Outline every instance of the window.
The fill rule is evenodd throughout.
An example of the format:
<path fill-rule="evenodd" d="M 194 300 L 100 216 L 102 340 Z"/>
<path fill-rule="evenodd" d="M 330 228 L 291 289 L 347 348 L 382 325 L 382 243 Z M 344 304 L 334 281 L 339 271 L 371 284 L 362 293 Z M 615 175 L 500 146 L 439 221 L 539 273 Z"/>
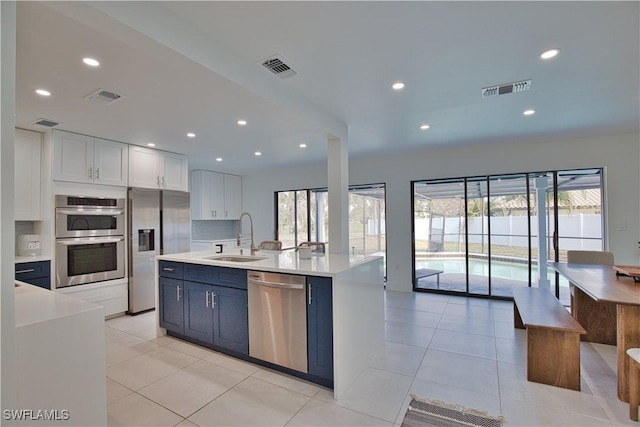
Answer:
<path fill-rule="evenodd" d="M 300 242 L 309 241 L 328 242 L 328 196 L 327 189 L 308 189 L 304 190 L 279 191 L 275 193 L 276 209 L 276 233 L 275 238 L 283 242 L 283 248 L 295 248 Z M 385 204 L 385 184 L 380 184 L 349 187 L 349 248 L 352 254 L 364 254 L 368 255 L 377 254 L 385 255 L 386 249 Z"/>

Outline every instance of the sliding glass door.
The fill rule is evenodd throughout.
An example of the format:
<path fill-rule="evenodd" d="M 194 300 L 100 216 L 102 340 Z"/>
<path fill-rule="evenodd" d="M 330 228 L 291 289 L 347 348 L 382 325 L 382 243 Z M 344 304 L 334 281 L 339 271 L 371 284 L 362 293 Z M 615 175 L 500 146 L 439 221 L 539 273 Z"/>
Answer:
<path fill-rule="evenodd" d="M 601 169 L 591 169 L 474 177 L 443 180 L 419 181 L 413 183 L 414 289 L 501 298 L 510 298 L 514 287 L 548 285 L 563 302 L 568 302 L 568 284 L 555 275 L 546 265 L 546 260 L 559 261 L 566 260 L 566 250 L 573 249 L 604 250 L 603 182 Z"/>

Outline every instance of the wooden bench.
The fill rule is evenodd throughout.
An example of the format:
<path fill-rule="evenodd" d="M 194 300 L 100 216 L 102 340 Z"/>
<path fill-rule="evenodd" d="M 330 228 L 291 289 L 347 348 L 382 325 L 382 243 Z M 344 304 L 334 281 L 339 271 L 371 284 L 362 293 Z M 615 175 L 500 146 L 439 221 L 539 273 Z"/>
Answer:
<path fill-rule="evenodd" d="M 513 288 L 514 304 L 514 324 L 516 328 L 527 329 L 527 379 L 531 381 L 580 391 L 580 335 L 587 333 L 582 326 L 577 322 L 560 302 L 547 289 L 533 288 Z"/>
<path fill-rule="evenodd" d="M 415 269 L 415 273 L 416 283 L 420 278 L 429 277 L 435 275 L 436 275 L 437 284 L 437 288 L 439 288 L 439 275 L 444 272 L 442 270 L 428 269 L 417 269 L 416 271 Z"/>

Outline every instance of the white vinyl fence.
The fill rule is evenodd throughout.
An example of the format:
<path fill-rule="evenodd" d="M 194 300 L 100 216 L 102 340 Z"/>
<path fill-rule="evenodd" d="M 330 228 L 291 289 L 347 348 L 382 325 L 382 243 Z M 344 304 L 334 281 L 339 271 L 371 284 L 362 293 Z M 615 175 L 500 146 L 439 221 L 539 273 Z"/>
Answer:
<path fill-rule="evenodd" d="M 491 244 L 496 245 L 527 248 L 529 240 L 528 235 L 528 224 L 526 216 L 508 216 L 502 217 L 481 218 L 477 217 L 470 218 L 467 224 L 469 236 L 469 243 L 482 244 L 484 235 L 484 243 L 488 243 L 488 221 L 491 220 Z M 559 215 L 560 247 L 564 250 L 602 250 L 602 216 L 598 214 Z M 444 242 L 464 243 L 465 222 L 459 218 L 445 218 L 444 223 Z M 429 234 L 429 219 L 415 219 L 415 239 L 431 241 Z M 532 217 L 531 226 L 531 236 L 537 236 L 538 232 L 537 221 Z M 443 218 L 433 218 L 433 229 L 442 229 Z M 537 239 L 531 238 L 532 248 L 537 248 Z M 551 216 L 550 221 L 554 221 Z"/>

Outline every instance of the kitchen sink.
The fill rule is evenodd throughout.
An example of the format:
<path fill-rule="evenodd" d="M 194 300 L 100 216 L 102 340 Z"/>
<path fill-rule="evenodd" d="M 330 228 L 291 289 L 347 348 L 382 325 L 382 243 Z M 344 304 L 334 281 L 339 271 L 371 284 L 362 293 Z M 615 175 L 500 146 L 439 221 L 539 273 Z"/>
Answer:
<path fill-rule="evenodd" d="M 214 260 L 218 261 L 239 262 L 249 262 L 258 261 L 266 259 L 266 257 L 255 256 L 237 255 L 221 255 L 217 256 L 204 257 L 204 259 Z"/>

